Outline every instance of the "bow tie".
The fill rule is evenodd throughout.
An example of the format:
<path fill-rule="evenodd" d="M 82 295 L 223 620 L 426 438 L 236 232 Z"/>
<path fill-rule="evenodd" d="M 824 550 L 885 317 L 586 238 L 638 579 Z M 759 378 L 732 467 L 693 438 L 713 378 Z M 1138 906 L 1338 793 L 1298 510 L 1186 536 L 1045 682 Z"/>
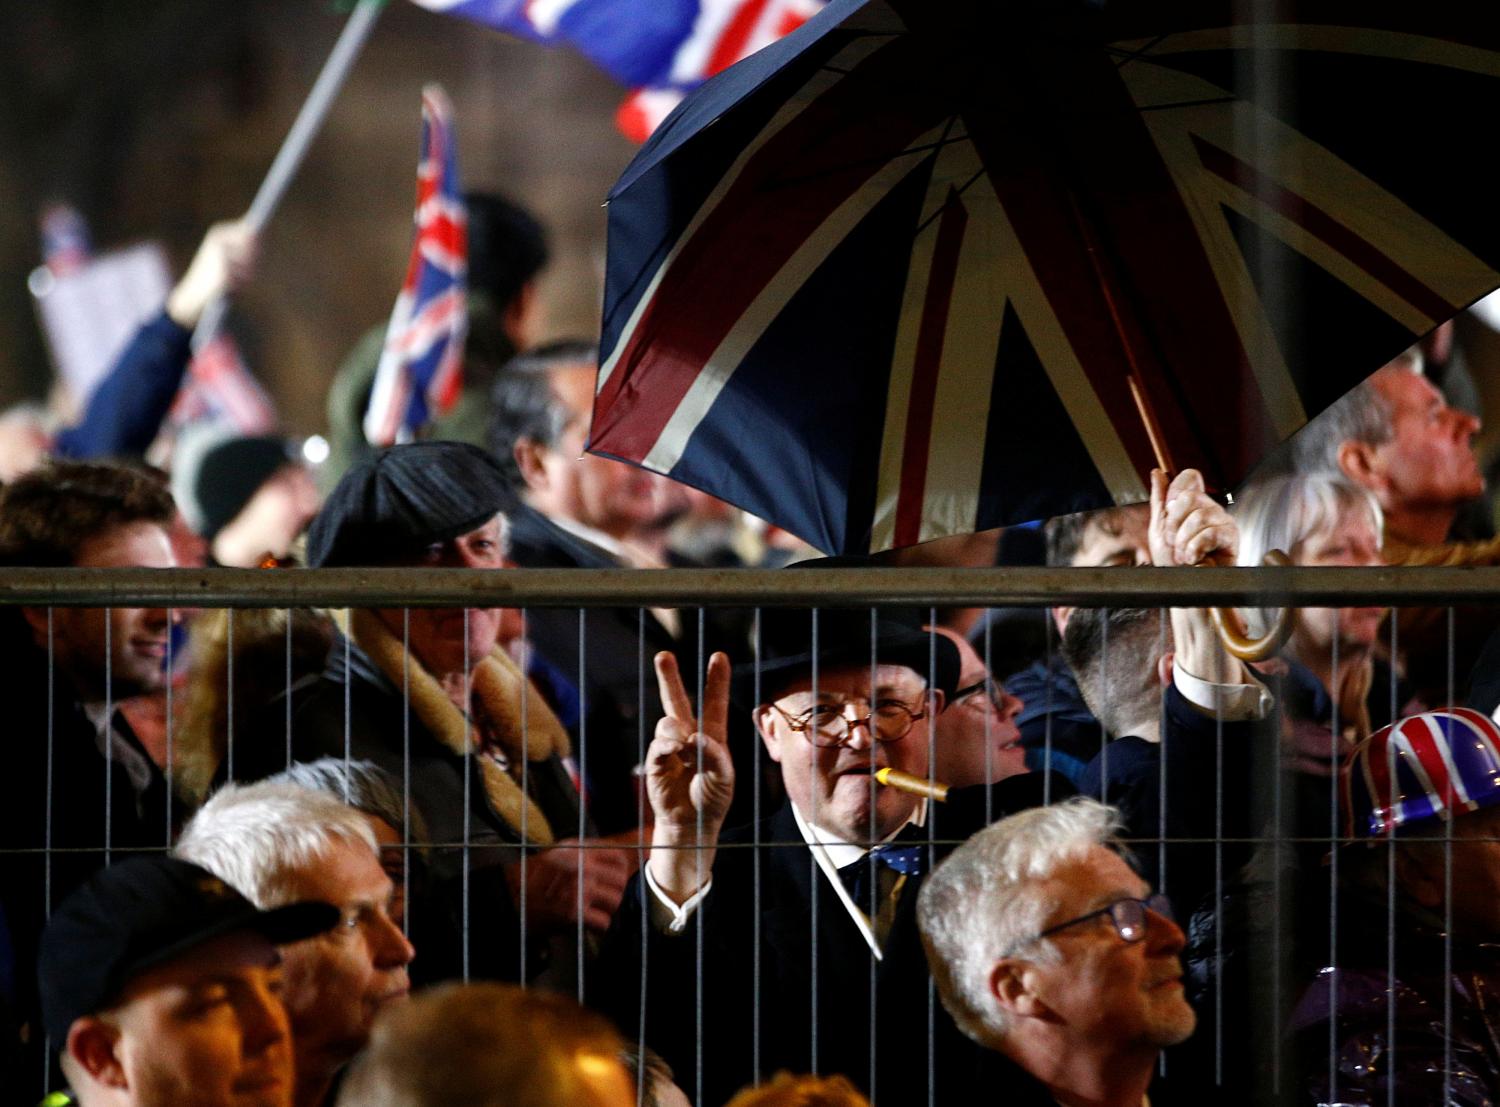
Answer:
<path fill-rule="evenodd" d="M 884 867 L 893 873 L 905 876 L 921 875 L 926 869 L 927 853 L 926 846 L 892 842 L 874 847 L 858 861 L 839 870 L 839 875 L 855 905 L 864 911 L 869 909 L 870 881 L 872 874 L 878 876 L 880 868 Z M 884 884 L 893 883 L 893 879 Z"/>

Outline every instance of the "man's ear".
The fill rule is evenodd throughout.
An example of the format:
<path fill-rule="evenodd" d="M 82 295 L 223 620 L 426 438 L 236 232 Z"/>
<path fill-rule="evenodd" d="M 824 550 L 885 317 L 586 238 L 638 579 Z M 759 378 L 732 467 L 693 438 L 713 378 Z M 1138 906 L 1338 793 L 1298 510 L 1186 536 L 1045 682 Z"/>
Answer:
<path fill-rule="evenodd" d="M 96 1016 L 84 1016 L 74 1021 L 70 1028 L 65 1048 L 66 1055 L 96 1083 L 105 1087 L 127 1089 L 128 1083 L 124 1067 L 120 1057 L 120 1033 L 116 1027 Z"/>
<path fill-rule="evenodd" d="M 1160 687 L 1165 688 L 1171 686 L 1173 678 L 1175 653 L 1170 650 L 1161 655 L 1157 663 L 1157 674 Z"/>
<path fill-rule="evenodd" d="M 1059 643 L 1064 636 L 1069 618 L 1074 609 L 1070 606 L 1063 606 L 1050 608 L 1050 614 L 1056 628 Z"/>
<path fill-rule="evenodd" d="M 528 488 L 540 491 L 546 487 L 547 480 L 546 471 L 542 458 L 547 447 L 529 437 L 521 437 L 513 445 L 513 456 L 523 479 Z"/>
<path fill-rule="evenodd" d="M 1338 448 L 1337 457 L 1339 468 L 1349 480 L 1378 494 L 1388 490 L 1389 481 L 1376 455 L 1376 447 L 1356 440 L 1344 440 Z"/>
<path fill-rule="evenodd" d="M 764 744 L 768 754 L 774 762 L 780 763 L 781 759 L 780 741 L 771 724 L 772 708 L 770 704 L 761 704 L 755 708 L 752 714 L 752 718 Z"/>
<path fill-rule="evenodd" d="M 989 979 L 990 992 L 1001 1009 L 1011 1018 L 1051 1018 L 1052 1012 L 1033 989 L 1029 962 L 1011 958 L 1003 958 L 992 966 Z"/>
<path fill-rule="evenodd" d="M 930 704 L 929 718 L 934 719 L 943 712 L 947 704 L 946 695 L 941 689 L 933 688 L 928 693 Z"/>

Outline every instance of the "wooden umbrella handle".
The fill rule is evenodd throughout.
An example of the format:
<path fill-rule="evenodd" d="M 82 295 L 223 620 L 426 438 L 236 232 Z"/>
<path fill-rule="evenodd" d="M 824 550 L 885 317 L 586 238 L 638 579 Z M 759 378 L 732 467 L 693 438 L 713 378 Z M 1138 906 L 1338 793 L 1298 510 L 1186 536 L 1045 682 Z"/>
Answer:
<path fill-rule="evenodd" d="M 1231 607 L 1215 607 L 1210 610 L 1211 616 L 1224 647 L 1233 656 L 1245 662 L 1257 662 L 1265 660 L 1277 653 L 1290 636 L 1294 627 L 1294 613 L 1291 607 L 1282 607 L 1275 623 L 1263 636 L 1256 638 L 1250 636 L 1238 611 Z M 1287 566 L 1292 564 L 1290 557 L 1281 550 L 1269 550 L 1261 561 L 1263 565 Z"/>

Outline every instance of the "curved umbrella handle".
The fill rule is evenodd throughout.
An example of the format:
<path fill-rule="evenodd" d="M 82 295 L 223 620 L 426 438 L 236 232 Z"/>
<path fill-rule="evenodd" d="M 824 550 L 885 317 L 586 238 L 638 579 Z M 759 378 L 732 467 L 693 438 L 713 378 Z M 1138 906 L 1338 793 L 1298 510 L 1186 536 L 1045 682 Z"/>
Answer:
<path fill-rule="evenodd" d="M 1263 661 L 1275 654 L 1290 636 L 1294 627 L 1294 611 L 1289 607 L 1282 608 L 1273 626 L 1262 637 L 1254 638 L 1249 636 L 1239 612 L 1230 607 L 1216 607 L 1209 610 L 1223 646 L 1232 656 L 1247 662 Z M 1281 550 L 1269 550 L 1263 558 L 1262 565 L 1288 566 L 1292 564 L 1290 557 Z"/>

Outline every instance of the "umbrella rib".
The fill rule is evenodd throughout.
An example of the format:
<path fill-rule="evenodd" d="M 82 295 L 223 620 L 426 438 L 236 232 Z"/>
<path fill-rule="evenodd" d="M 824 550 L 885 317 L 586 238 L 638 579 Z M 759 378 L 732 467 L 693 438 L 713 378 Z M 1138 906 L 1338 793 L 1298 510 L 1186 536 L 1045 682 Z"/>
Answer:
<path fill-rule="evenodd" d="M 1226 96 L 1188 100 L 1172 103 L 1158 104 L 1139 107 L 1140 113 L 1187 108 L 1200 106 L 1239 102 L 1239 98 L 1231 94 Z"/>
<path fill-rule="evenodd" d="M 886 164 L 898 158 L 933 152 L 955 143 L 970 141 L 966 132 L 964 135 L 951 138 L 945 137 L 930 143 L 905 148 L 895 154 L 871 157 L 843 163 L 834 168 L 819 172 L 770 180 L 765 183 L 767 191 L 782 188 L 789 188 L 818 180 L 835 172 L 842 172 L 851 167 L 867 164 Z"/>
<path fill-rule="evenodd" d="M 985 170 L 981 169 L 977 171 L 967 180 L 960 185 L 953 188 L 953 196 L 960 196 L 978 181 L 985 176 Z M 913 233 L 913 238 L 920 236 L 929 226 L 942 215 L 942 207 L 935 213 L 916 227 Z"/>
<path fill-rule="evenodd" d="M 1117 68 L 1121 68 L 1133 61 L 1143 58 L 1168 38 L 1171 37 L 1172 32 L 1165 32 L 1151 39 L 1141 48 L 1135 51 L 1124 51 L 1108 48 L 1110 52 L 1118 53 L 1119 57 Z"/>

